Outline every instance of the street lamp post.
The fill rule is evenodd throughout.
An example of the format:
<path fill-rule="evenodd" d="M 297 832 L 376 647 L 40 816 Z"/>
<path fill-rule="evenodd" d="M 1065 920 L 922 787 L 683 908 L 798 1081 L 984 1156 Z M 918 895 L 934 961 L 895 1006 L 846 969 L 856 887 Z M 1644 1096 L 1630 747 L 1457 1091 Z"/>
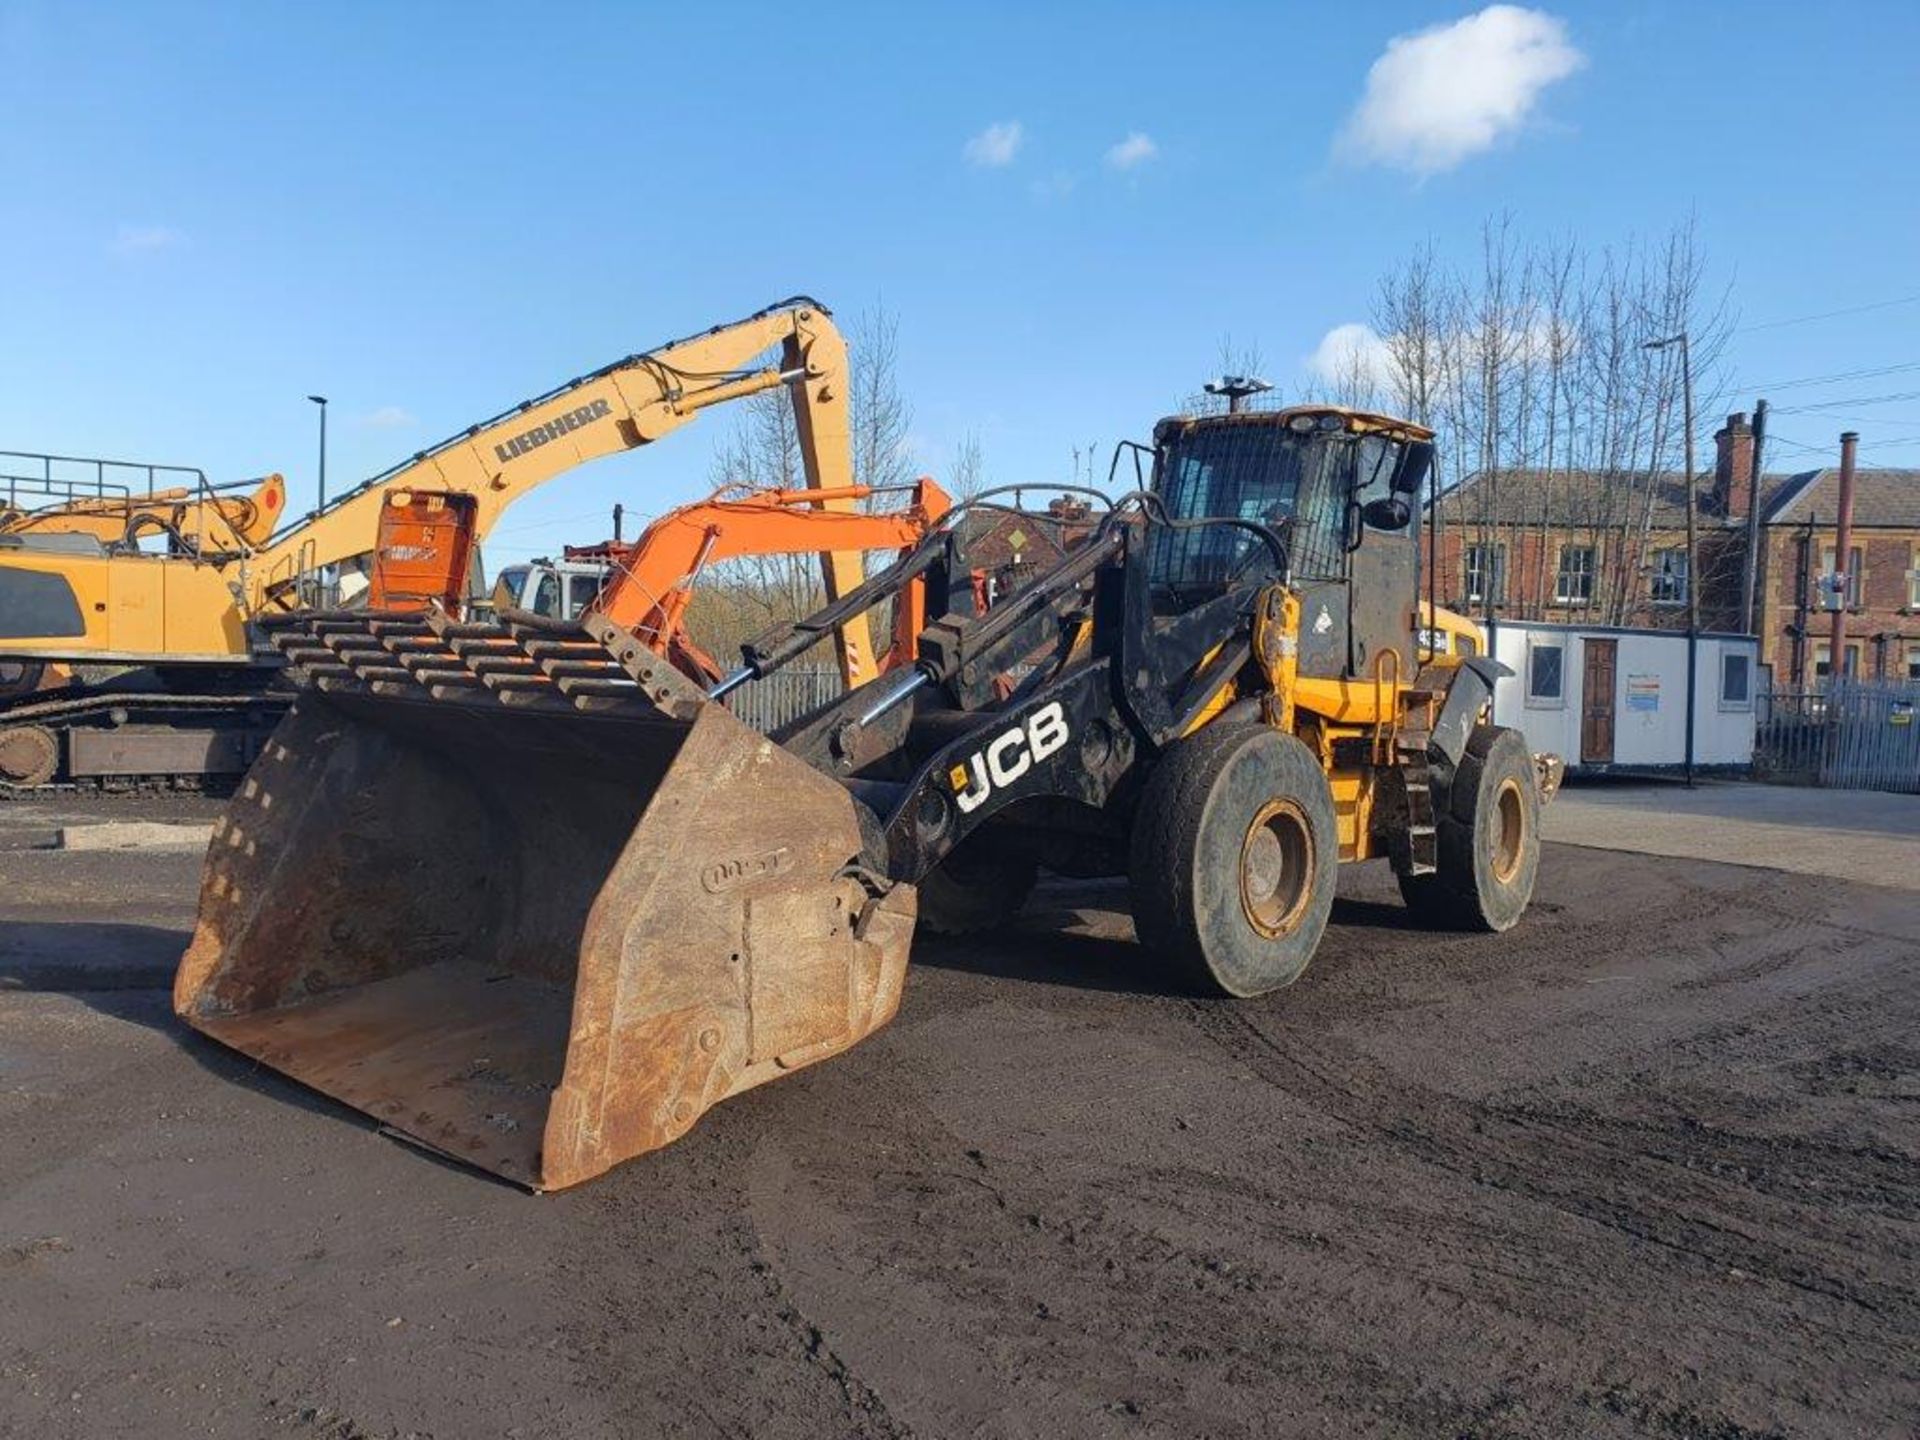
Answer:
<path fill-rule="evenodd" d="M 327 431 L 327 398 L 319 395 L 308 395 L 308 400 L 319 407 L 319 454 L 318 509 L 324 510 L 326 503 L 326 453 Z"/>
<path fill-rule="evenodd" d="M 1697 584 L 1696 501 L 1693 400 L 1688 332 L 1683 330 L 1676 335 L 1646 343 L 1643 349 L 1662 350 L 1675 345 L 1679 347 L 1683 380 L 1684 476 L 1686 527 L 1686 551 L 1685 574 L 1687 610 L 1687 648 L 1685 768 L 1685 781 L 1690 789 L 1694 784 L 1697 644 L 1699 627 Z"/>

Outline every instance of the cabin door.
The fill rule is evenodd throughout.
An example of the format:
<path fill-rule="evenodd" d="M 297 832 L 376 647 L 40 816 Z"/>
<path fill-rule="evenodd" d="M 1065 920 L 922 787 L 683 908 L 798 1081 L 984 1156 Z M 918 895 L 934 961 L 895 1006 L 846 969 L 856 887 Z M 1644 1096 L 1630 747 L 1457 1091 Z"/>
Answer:
<path fill-rule="evenodd" d="M 1584 676 L 1582 689 L 1581 762 L 1588 765 L 1611 765 L 1614 756 L 1617 650 L 1617 639 L 1586 638 L 1584 642 Z"/>

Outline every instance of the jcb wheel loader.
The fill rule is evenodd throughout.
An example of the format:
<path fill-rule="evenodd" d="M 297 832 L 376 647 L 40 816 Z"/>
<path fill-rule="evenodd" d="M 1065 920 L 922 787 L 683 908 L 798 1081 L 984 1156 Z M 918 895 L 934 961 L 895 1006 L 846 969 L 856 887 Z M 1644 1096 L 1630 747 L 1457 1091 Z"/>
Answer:
<path fill-rule="evenodd" d="M 538 1189 L 564 1188 L 681 1136 L 715 1102 L 845 1049 L 891 1018 L 900 1000 L 922 884 L 982 916 L 1008 908 L 1008 876 L 1129 874 L 1139 938 L 1200 987 L 1259 996 L 1297 978 L 1327 926 L 1338 862 L 1388 856 L 1417 910 L 1438 921 L 1502 930 L 1525 910 L 1538 864 L 1538 812 L 1557 767 L 1483 720 L 1498 664 L 1421 645 L 1416 500 L 1431 459 L 1431 433 L 1409 423 L 1334 407 L 1165 420 L 1155 431 L 1151 483 L 1117 501 L 1078 548 L 986 613 L 975 611 L 958 508 L 906 556 L 805 619 L 773 627 L 743 647 L 740 667 L 703 689 L 603 613 L 574 624 L 463 626 L 436 616 L 297 622 L 278 635 L 301 695 L 215 833 L 197 927 L 175 983 L 175 1009 L 192 1026 L 380 1119 L 395 1132 Z M 767 737 L 747 730 L 718 701 L 791 663 L 850 620 L 915 585 L 927 599 L 913 659 Z"/>

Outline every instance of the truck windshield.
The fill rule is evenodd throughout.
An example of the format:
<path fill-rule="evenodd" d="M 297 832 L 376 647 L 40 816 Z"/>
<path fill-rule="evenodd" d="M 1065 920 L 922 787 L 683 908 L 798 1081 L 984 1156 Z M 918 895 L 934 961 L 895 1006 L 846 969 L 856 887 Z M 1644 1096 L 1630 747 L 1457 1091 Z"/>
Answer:
<path fill-rule="evenodd" d="M 1262 522 L 1277 531 L 1287 543 L 1295 579 L 1338 578 L 1344 574 L 1345 499 L 1340 474 L 1351 442 L 1342 434 L 1293 432 L 1276 423 L 1239 422 L 1184 426 L 1163 437 L 1153 486 L 1176 518 L 1231 517 Z M 1264 548 L 1254 535 L 1224 526 L 1162 533 L 1155 537 L 1150 569 L 1153 584 L 1179 589 L 1217 587 L 1236 577 Z"/>

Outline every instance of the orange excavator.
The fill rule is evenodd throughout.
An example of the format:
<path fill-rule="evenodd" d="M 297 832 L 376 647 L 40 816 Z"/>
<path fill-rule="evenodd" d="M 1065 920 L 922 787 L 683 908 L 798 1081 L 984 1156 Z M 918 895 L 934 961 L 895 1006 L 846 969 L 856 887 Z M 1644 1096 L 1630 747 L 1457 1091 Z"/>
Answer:
<path fill-rule="evenodd" d="M 731 495 L 721 493 L 662 515 L 631 545 L 596 546 L 613 572 L 593 608 L 664 656 L 691 679 L 710 684 L 720 679 L 724 670 L 687 632 L 687 613 L 698 579 L 712 566 L 746 556 L 890 550 L 904 553 L 917 545 L 951 508 L 950 498 L 932 479 L 924 477 L 907 487 L 844 486 L 825 489 L 764 490 Z M 874 670 L 882 674 L 911 657 L 914 639 L 926 619 L 923 587 L 911 586 L 893 615 L 890 644 L 874 653 Z M 909 498 L 905 508 L 877 513 L 815 508 L 831 501 L 865 502 L 890 489 L 905 490 Z M 855 675 L 842 675 L 850 685 L 864 682 Z M 588 558 L 592 551 L 574 551 L 575 558 Z"/>

